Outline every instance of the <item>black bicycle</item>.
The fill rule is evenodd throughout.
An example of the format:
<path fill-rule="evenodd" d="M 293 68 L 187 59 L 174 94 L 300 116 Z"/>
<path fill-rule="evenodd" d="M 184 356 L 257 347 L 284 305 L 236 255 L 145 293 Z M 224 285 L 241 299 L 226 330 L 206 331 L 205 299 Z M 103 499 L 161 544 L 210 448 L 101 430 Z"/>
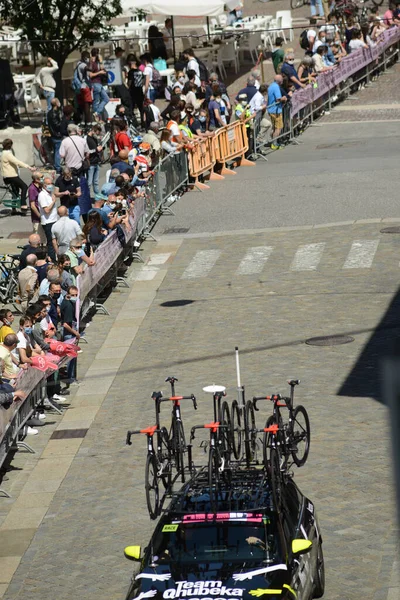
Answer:
<path fill-rule="evenodd" d="M 274 424 L 278 425 L 279 431 L 278 431 L 276 443 L 283 458 L 283 463 L 280 468 L 286 471 L 289 466 L 290 457 L 298 467 L 303 466 L 307 460 L 310 447 L 310 424 L 308 414 L 305 408 L 301 405 L 294 407 L 294 387 L 299 384 L 301 380 L 290 380 L 288 383 L 291 389 L 289 397 L 283 397 L 279 394 L 269 396 L 253 397 L 254 410 L 258 411 L 257 402 L 261 400 L 268 400 L 274 402 L 273 413 L 267 420 L 265 427 L 267 428 Z M 270 459 L 268 455 L 271 445 L 269 438 L 270 433 L 266 432 L 264 435 L 263 446 L 263 456 L 264 464 L 267 464 Z M 289 420 L 285 423 L 282 417 L 281 408 L 286 408 L 289 412 Z"/>
<path fill-rule="evenodd" d="M 231 414 L 232 448 L 235 459 L 239 460 L 245 459 L 247 468 L 254 461 L 257 447 L 257 437 L 255 431 L 255 409 L 252 401 L 245 401 L 244 386 L 240 388 L 240 395 L 241 399 L 240 403 L 236 400 L 232 401 Z M 242 456 L 242 444 L 244 447 L 244 456 Z"/>

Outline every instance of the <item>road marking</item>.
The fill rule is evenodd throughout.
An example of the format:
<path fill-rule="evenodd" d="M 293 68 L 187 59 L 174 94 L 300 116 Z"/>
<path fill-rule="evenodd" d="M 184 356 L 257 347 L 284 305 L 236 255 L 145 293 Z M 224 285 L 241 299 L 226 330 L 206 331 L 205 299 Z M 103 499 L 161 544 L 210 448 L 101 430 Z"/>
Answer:
<path fill-rule="evenodd" d="M 189 264 L 182 275 L 180 279 L 188 279 L 205 277 L 211 270 L 220 256 L 221 251 L 217 250 L 201 250 L 203 251 L 198 251 Z"/>
<path fill-rule="evenodd" d="M 273 247 L 263 247 L 253 247 L 248 250 L 245 256 L 242 260 L 236 272 L 237 275 L 244 275 L 260 273 L 263 269 L 265 264 L 267 261 L 273 250 Z"/>
<path fill-rule="evenodd" d="M 300 246 L 297 251 L 294 258 L 291 266 L 291 270 L 298 271 L 312 270 L 316 270 L 320 261 L 325 247 L 325 243 L 316 243 L 314 244 L 309 244 Z"/>
<path fill-rule="evenodd" d="M 160 270 L 156 267 L 143 266 L 141 270 L 138 273 L 135 278 L 136 281 L 148 281 L 153 280 L 159 271 Z"/>
<path fill-rule="evenodd" d="M 356 240 L 352 245 L 343 267 L 345 269 L 371 268 L 373 260 L 379 244 L 379 240 Z"/>
<path fill-rule="evenodd" d="M 170 257 L 172 253 L 161 253 L 159 254 L 151 254 L 148 259 L 147 264 L 148 265 L 150 266 L 155 265 L 161 265 L 166 263 Z"/>

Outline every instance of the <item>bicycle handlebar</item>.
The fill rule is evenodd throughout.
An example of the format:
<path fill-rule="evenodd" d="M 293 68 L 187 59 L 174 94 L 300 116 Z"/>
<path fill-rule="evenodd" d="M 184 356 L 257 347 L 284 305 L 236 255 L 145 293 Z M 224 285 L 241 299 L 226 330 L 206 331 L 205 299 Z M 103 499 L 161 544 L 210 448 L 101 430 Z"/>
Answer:
<path fill-rule="evenodd" d="M 267 400 L 271 401 L 276 402 L 282 399 L 282 397 L 279 393 L 274 395 L 268 396 L 262 396 L 258 397 L 254 396 L 253 399 L 253 404 L 255 411 L 259 411 L 259 408 L 257 408 L 257 402 L 261 400 Z"/>
<path fill-rule="evenodd" d="M 174 402 L 178 402 L 182 400 L 192 400 L 194 409 L 197 410 L 197 404 L 196 397 L 192 394 L 188 396 L 179 396 L 163 397 L 162 392 L 153 392 L 151 398 L 161 403 L 162 402 L 170 401 Z"/>
<path fill-rule="evenodd" d="M 126 441 L 126 445 L 132 445 L 131 439 L 132 435 L 139 434 L 145 434 L 149 436 L 153 436 L 156 431 L 160 431 L 156 425 L 142 429 L 138 430 L 128 430 L 127 432 Z"/>
<path fill-rule="evenodd" d="M 201 428 L 213 430 L 222 429 L 227 429 L 229 425 L 222 424 L 218 422 L 212 422 L 210 423 L 206 423 L 208 424 L 193 426 L 191 429 L 191 433 L 190 438 L 191 442 L 195 437 L 194 433 L 196 429 L 200 429 Z"/>

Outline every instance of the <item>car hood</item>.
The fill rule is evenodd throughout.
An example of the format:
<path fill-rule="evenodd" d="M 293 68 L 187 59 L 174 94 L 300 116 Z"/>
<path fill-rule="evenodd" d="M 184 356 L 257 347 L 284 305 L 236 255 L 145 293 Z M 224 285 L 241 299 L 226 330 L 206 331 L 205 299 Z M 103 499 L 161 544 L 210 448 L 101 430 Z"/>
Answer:
<path fill-rule="evenodd" d="M 137 589 L 137 599 L 152 598 L 156 600 L 218 600 L 232 600 L 240 598 L 256 598 L 267 595 L 269 600 L 275 600 L 275 594 L 271 591 L 276 589 L 276 598 L 281 598 L 281 594 L 284 584 L 288 584 L 288 576 L 286 564 L 250 567 L 239 564 L 221 563 L 194 563 L 172 563 L 164 568 L 146 569 L 135 578 L 140 585 Z"/>

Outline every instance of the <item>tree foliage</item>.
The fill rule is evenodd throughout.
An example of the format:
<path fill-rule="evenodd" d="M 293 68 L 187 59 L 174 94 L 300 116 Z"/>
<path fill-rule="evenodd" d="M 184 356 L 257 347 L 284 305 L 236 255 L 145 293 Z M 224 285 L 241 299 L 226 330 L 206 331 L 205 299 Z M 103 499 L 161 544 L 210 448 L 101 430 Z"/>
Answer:
<path fill-rule="evenodd" d="M 33 49 L 45 56 L 50 56 L 63 65 L 70 52 L 88 45 L 92 42 L 109 39 L 112 28 L 105 23 L 122 13 L 121 0 L 21 0 L 0 0 L 0 15 L 7 24 L 22 31 L 31 44 Z"/>

